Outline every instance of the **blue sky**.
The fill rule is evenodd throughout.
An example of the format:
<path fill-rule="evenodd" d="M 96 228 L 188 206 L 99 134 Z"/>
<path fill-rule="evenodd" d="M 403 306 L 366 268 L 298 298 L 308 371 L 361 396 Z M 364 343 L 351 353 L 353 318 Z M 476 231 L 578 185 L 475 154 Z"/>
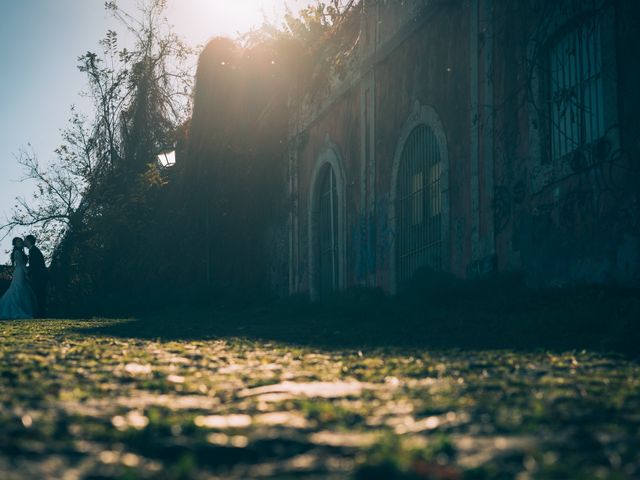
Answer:
<path fill-rule="evenodd" d="M 71 104 L 76 104 L 82 108 L 84 100 L 78 95 L 85 87 L 84 77 L 76 68 L 77 57 L 89 50 L 98 51 L 98 42 L 109 28 L 118 30 L 117 24 L 104 9 L 104 0 L 0 0 L 0 223 L 9 212 L 17 195 L 29 196 L 34 185 L 17 182 L 22 173 L 13 155 L 29 142 L 42 162 L 49 162 L 55 157 L 53 151 L 60 143 L 59 131 L 66 125 Z M 219 35 L 235 36 L 261 23 L 264 17 L 278 20 L 284 12 L 284 0 L 169 0 L 167 16 L 176 31 L 191 45 L 203 44 L 208 38 Z M 287 0 L 287 4 L 296 12 L 310 0 Z M 0 243 L 0 263 L 5 263 L 5 253 L 9 248 L 9 238 Z M 132 12 L 138 0 L 119 0 L 119 5 Z"/>

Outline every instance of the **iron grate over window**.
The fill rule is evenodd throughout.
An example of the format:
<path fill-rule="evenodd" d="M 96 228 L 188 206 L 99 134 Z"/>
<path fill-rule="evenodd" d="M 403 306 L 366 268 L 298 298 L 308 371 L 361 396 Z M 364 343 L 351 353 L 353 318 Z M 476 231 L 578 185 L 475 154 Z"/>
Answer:
<path fill-rule="evenodd" d="M 338 289 L 339 270 L 338 272 L 338 205 L 336 177 L 332 167 L 328 164 L 320 176 L 317 219 L 318 233 L 318 243 L 317 256 L 319 294 L 323 296 Z"/>
<path fill-rule="evenodd" d="M 588 146 L 603 136 L 605 132 L 604 120 L 603 89 L 602 29 L 600 16 L 594 16 L 561 36 L 549 48 L 549 66 L 550 140 L 551 156 L 553 160 L 558 160 L 583 147 Z"/>
<path fill-rule="evenodd" d="M 399 282 L 407 281 L 419 267 L 428 267 L 439 272 L 443 267 L 442 189 L 443 165 L 437 140 L 431 128 L 426 125 L 419 125 L 410 134 L 404 146 L 401 157 L 398 177 L 397 204 L 399 208 L 397 220 L 397 277 Z"/>

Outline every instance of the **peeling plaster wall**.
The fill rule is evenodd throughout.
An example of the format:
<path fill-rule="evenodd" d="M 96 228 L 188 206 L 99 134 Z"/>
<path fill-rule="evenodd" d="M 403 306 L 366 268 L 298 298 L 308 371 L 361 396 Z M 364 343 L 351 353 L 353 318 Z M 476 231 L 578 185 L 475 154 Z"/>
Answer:
<path fill-rule="evenodd" d="M 308 217 L 310 181 L 315 162 L 328 140 L 338 148 L 345 173 L 346 239 L 345 287 L 376 286 L 394 292 L 392 269 L 395 233 L 390 219 L 392 163 L 407 119 L 422 105 L 435 109 L 446 135 L 449 164 L 449 221 L 447 270 L 460 277 L 472 277 L 498 271 L 522 271 L 531 285 L 542 286 L 588 282 L 636 284 L 640 282 L 640 136 L 640 94 L 640 60 L 635 47 L 640 43 L 640 4 L 627 0 L 618 0 L 611 29 L 610 82 L 615 88 L 616 104 L 608 107 L 609 149 L 583 170 L 565 162 L 545 163 L 544 121 L 529 95 L 539 95 L 540 79 L 534 76 L 526 89 L 522 81 L 530 72 L 528 41 L 537 24 L 535 16 L 523 11 L 526 2 L 463 0 L 447 2 L 419 2 L 418 16 L 389 3 L 368 11 L 364 22 L 360 61 L 333 96 L 302 109 L 303 122 L 294 123 L 290 136 L 304 140 L 296 143 L 294 170 L 290 168 L 290 183 L 295 185 L 295 229 L 290 232 L 298 254 L 290 257 L 290 292 L 309 292 Z"/>
<path fill-rule="evenodd" d="M 345 245 L 346 257 L 345 274 L 347 287 L 354 284 L 353 274 L 356 260 L 353 254 L 357 251 L 356 245 L 358 240 L 354 233 L 360 209 L 357 179 L 359 174 L 360 146 L 358 140 L 360 135 L 359 112 L 359 90 L 355 88 L 344 95 L 328 112 L 314 120 L 305 130 L 303 144 L 299 146 L 297 158 L 297 170 L 299 190 L 297 197 L 299 203 L 298 212 L 298 246 L 300 253 L 296 267 L 296 274 L 299 279 L 296 291 L 308 292 L 311 287 L 309 257 L 310 239 L 308 239 L 310 198 L 312 173 L 319 155 L 326 149 L 329 143 L 335 144 L 345 175 L 345 190 L 344 194 L 346 219 Z"/>
<path fill-rule="evenodd" d="M 631 19 L 639 19 L 637 2 L 620 1 L 603 19 L 605 50 L 605 122 L 607 133 L 601 149 L 586 152 L 581 163 L 571 158 L 554 161 L 544 160 L 549 145 L 544 133 L 545 118 L 540 112 L 541 101 L 533 102 L 519 89 L 526 74 L 527 56 L 526 44 L 536 25 L 531 15 L 514 15 L 505 1 L 497 3 L 495 44 L 502 45 L 503 55 L 495 55 L 495 78 L 496 113 L 495 184 L 492 205 L 495 224 L 498 267 L 501 271 L 520 270 L 532 286 L 564 285 L 578 283 L 609 283 L 638 284 L 640 280 L 640 167 L 637 142 L 639 97 L 638 92 L 638 59 L 634 61 L 628 46 L 639 45 L 638 24 Z M 539 86 L 535 79 L 532 86 L 534 97 Z"/>
<path fill-rule="evenodd" d="M 450 258 L 445 260 L 445 269 L 459 275 L 464 275 L 470 252 L 468 229 L 470 223 L 467 181 L 469 177 L 469 137 L 470 121 L 468 69 L 469 61 L 468 42 L 458 41 L 459 31 L 466 31 L 469 20 L 467 12 L 456 5 L 452 7 L 439 9 L 413 34 L 391 54 L 375 66 L 376 88 L 376 161 L 378 166 L 376 184 L 378 194 L 377 211 L 377 272 L 378 284 L 387 290 L 392 290 L 390 269 L 394 232 L 390 230 L 389 216 L 392 162 L 403 127 L 417 105 L 429 105 L 436 111 L 443 125 L 446 137 L 449 160 L 449 178 L 450 230 L 448 234 Z"/>
<path fill-rule="evenodd" d="M 467 239 L 468 209 L 468 190 L 465 186 L 468 175 L 468 134 L 470 126 L 468 75 L 468 43 L 456 41 L 456 36 L 468 23 L 467 11 L 456 6 L 427 11 L 420 19 L 421 25 L 416 26 L 414 17 L 405 15 L 393 23 L 396 27 L 395 35 L 387 31 L 383 37 L 395 47 L 385 54 L 385 42 L 381 42 L 374 50 L 363 62 L 365 73 L 321 114 L 312 119 L 302 131 L 295 131 L 293 136 L 302 136 L 305 140 L 297 155 L 297 220 L 299 224 L 297 239 L 300 251 L 305 252 L 309 247 L 307 218 L 311 173 L 315 160 L 328 139 L 338 146 L 346 177 L 346 286 L 376 285 L 390 292 L 393 288 L 390 271 L 394 236 L 389 219 L 392 163 L 402 129 L 418 105 L 427 105 L 435 109 L 444 125 L 450 162 L 451 222 L 450 244 L 451 259 L 446 261 L 449 270 L 464 276 L 469 259 L 469 247 Z M 374 140 L 371 145 L 372 164 L 369 168 L 373 177 L 370 183 L 361 177 L 368 171 L 363 165 L 363 92 L 366 87 L 371 90 L 372 134 Z M 295 271 L 300 280 L 293 290 L 305 292 L 310 289 L 308 260 L 304 254 L 296 259 Z M 371 15 L 367 20 L 374 23 L 377 17 Z M 310 118 L 306 111 L 301 117 Z"/>

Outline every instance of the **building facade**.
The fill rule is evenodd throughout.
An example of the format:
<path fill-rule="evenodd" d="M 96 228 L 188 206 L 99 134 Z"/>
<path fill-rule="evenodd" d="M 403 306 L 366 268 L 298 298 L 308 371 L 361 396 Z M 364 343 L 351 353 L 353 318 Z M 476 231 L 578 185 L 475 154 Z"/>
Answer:
<path fill-rule="evenodd" d="M 355 35 L 347 73 L 334 81 L 324 96 L 300 100 L 290 121 L 287 166 L 288 191 L 287 265 L 272 269 L 288 279 L 288 293 L 305 293 L 316 299 L 336 290 L 359 286 L 378 287 L 389 293 L 395 292 L 420 269 L 427 268 L 466 278 L 502 271 L 521 271 L 532 286 L 583 283 L 640 283 L 640 131 L 639 111 L 640 59 L 634 45 L 640 45 L 640 8 L 634 0 L 552 1 L 515 2 L 507 0 L 415 0 L 402 2 L 366 1 L 362 8 L 359 35 Z"/>

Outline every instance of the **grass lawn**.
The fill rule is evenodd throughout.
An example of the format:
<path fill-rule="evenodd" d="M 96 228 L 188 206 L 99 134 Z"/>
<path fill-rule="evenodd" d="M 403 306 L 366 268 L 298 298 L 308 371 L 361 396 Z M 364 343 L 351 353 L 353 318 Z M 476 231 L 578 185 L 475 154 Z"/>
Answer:
<path fill-rule="evenodd" d="M 500 478 L 615 479 L 640 478 L 640 365 L 632 348 L 628 338 L 611 338 L 598 331 L 589 337 L 580 337 L 575 320 L 553 330 L 554 320 L 532 303 L 525 307 L 533 319 L 515 330 L 491 320 L 499 317 L 513 323 L 517 309 L 508 307 L 476 309 L 475 330 L 465 327 L 461 312 L 449 306 L 433 313 L 432 322 L 384 320 L 391 308 L 384 302 L 372 310 L 352 306 L 311 312 L 303 307 L 230 309 L 218 308 L 182 313 L 175 311 L 137 319 L 0 321 L 0 479 L 272 478 L 337 479 L 496 479 Z M 637 332 L 623 321 L 621 332 Z M 613 322 L 603 322 L 610 333 Z"/>

